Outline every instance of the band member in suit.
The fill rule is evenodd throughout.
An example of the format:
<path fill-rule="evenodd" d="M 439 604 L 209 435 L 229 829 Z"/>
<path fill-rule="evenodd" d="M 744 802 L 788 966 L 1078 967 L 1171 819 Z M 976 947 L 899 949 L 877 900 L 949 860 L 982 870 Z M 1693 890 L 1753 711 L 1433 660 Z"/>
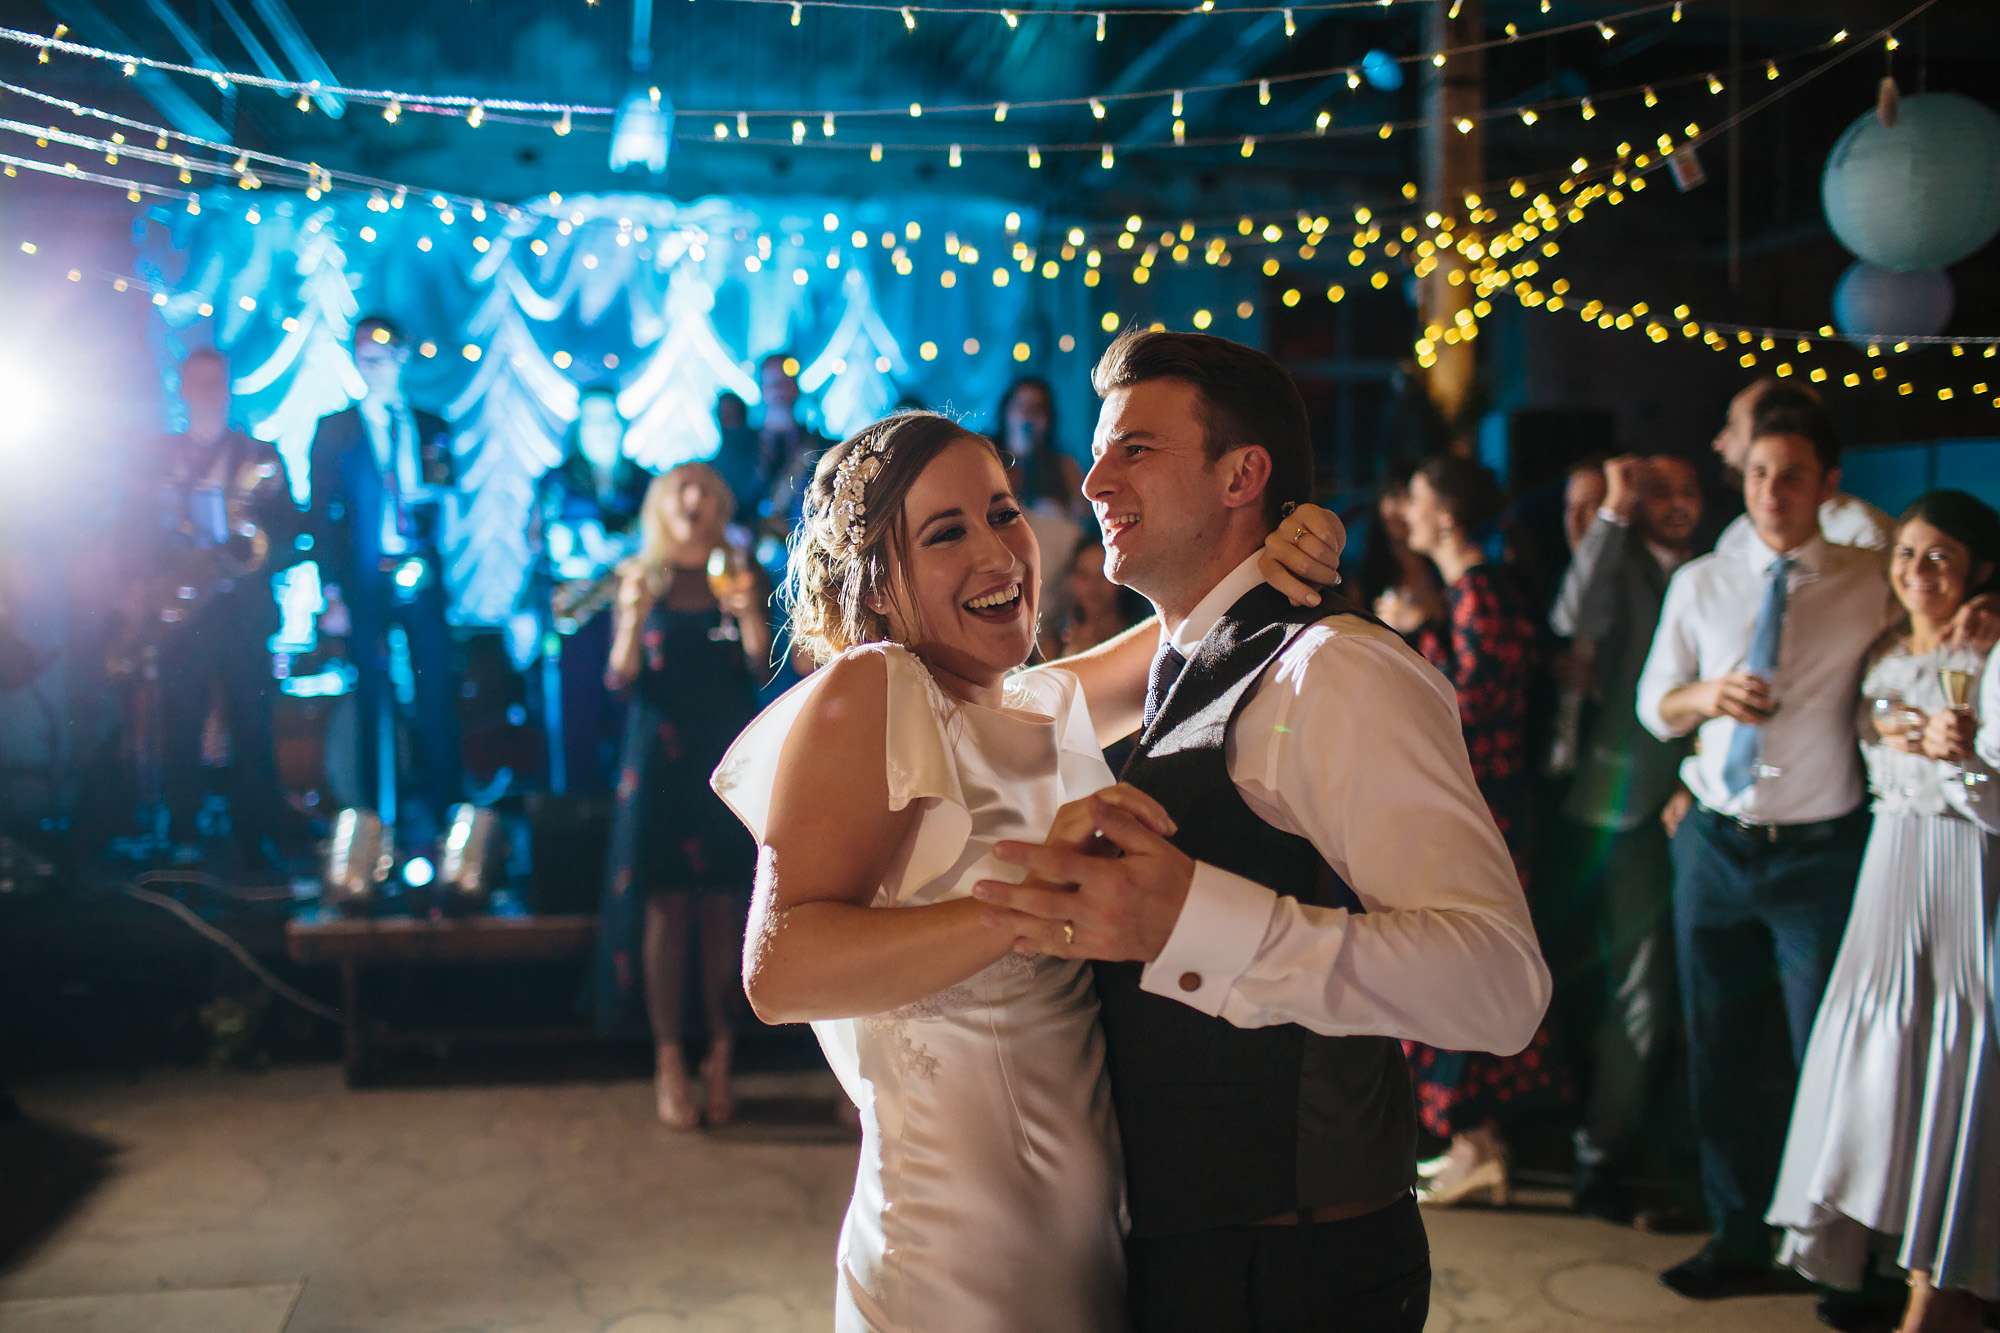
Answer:
<path fill-rule="evenodd" d="M 384 316 L 370 315 L 357 322 L 353 355 L 367 392 L 356 405 L 322 419 L 311 447 L 309 521 L 328 605 L 322 629 L 346 623 L 349 653 L 357 673 L 359 770 L 367 800 L 389 820 L 406 813 L 405 840 L 421 844 L 461 794 L 462 775 L 453 656 L 440 547 L 442 522 L 457 481 L 449 429 L 443 419 L 410 406 L 401 384 L 410 349 L 400 327 Z M 407 642 L 410 753 L 419 770 L 407 778 L 394 769 L 394 747 L 384 754 L 383 741 L 393 737 L 398 692 L 390 668 L 406 655 L 391 650 L 398 629 Z"/>
<path fill-rule="evenodd" d="M 162 439 L 150 462 L 153 515 L 159 524 L 142 548 L 148 553 L 138 582 L 145 600 L 136 624 L 157 653 L 161 730 L 162 786 L 176 848 L 190 853 L 197 839 L 196 818 L 206 793 L 203 734 L 218 709 L 230 739 L 226 791 L 233 837 L 248 863 L 273 869 L 284 820 L 273 747 L 272 712 L 275 690 L 269 644 L 280 623 L 269 576 L 296 561 L 300 522 L 277 451 L 231 427 L 229 373 L 221 354 L 205 349 L 190 354 L 181 366 L 181 391 L 189 419 L 186 433 Z"/>
<path fill-rule="evenodd" d="M 652 475 L 624 453 L 626 424 L 618 413 L 615 391 L 606 384 L 583 389 L 577 420 L 566 443 L 564 460 L 539 480 L 530 536 L 541 555 L 541 609 L 554 612 L 554 671 L 544 667 L 544 721 L 551 734 L 551 790 L 601 795 L 613 790 L 623 735 L 624 708 L 602 685 L 612 645 L 612 607 L 618 584 L 617 565 L 636 550 L 635 528 Z"/>

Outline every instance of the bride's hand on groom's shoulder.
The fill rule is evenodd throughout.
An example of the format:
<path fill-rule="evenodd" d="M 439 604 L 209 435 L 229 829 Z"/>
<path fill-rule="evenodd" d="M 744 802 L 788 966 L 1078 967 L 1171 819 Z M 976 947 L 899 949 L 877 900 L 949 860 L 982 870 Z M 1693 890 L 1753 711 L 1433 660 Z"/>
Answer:
<path fill-rule="evenodd" d="M 1346 542 L 1346 531 L 1339 517 L 1327 509 L 1310 503 L 1293 506 L 1266 539 L 1258 567 L 1265 580 L 1297 606 L 1319 606 L 1322 589 L 1339 585 L 1342 581 L 1339 566 Z"/>
<path fill-rule="evenodd" d="M 1024 867 L 1028 876 L 1019 883 L 983 879 L 974 886 L 974 896 L 988 904 L 987 924 L 1012 934 L 1016 952 L 1071 958 L 1147 962 L 1157 957 L 1171 935 L 1187 896 L 1195 863 L 1168 840 L 1174 826 L 1164 810 L 1142 792 L 1122 784 L 1067 806 L 1059 813 L 1049 841 L 1039 844 L 1001 841 L 994 850 L 1002 860 Z"/>

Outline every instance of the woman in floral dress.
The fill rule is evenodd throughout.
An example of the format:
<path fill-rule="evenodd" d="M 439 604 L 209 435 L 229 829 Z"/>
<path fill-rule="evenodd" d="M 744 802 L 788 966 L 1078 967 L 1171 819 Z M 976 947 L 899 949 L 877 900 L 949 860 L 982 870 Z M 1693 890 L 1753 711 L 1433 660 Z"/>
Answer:
<path fill-rule="evenodd" d="M 1405 634 L 1455 686 L 1472 771 L 1526 887 L 1533 848 L 1533 779 L 1527 736 L 1529 691 L 1537 659 L 1536 622 L 1528 603 L 1506 567 L 1489 563 L 1474 536 L 1497 517 L 1501 499 L 1498 485 L 1484 468 L 1467 460 L 1444 456 L 1426 463 L 1411 479 L 1406 512 L 1411 550 L 1435 562 L 1445 585 L 1442 617 L 1392 591 L 1377 602 L 1377 615 Z M 1504 1205 L 1511 1191 L 1505 1125 L 1521 1113 L 1560 1103 L 1568 1096 L 1567 1079 L 1555 1060 L 1550 1033 L 1544 1025 L 1524 1051 L 1512 1056 L 1446 1051 L 1406 1042 L 1425 1128 L 1451 1143 L 1446 1155 L 1423 1164 L 1419 1199 L 1435 1206 L 1480 1199 Z"/>

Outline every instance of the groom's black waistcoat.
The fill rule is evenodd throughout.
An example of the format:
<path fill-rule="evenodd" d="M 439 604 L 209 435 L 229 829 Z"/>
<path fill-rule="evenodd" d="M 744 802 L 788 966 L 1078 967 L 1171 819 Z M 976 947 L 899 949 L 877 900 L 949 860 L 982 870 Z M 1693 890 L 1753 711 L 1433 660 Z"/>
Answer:
<path fill-rule="evenodd" d="M 1416 1107 L 1399 1043 L 1384 1037 L 1324 1037 L 1292 1024 L 1246 1030 L 1140 988 L 1138 964 L 1099 964 L 1095 973 L 1128 1178 L 1128 1199 L 1134 1235 L 1167 1235 L 1256 1222 L 1299 1210 L 1390 1201 L 1414 1180 Z M 1174 844 L 1183 852 L 1309 904 L 1362 911 L 1359 901 L 1306 840 L 1271 827 L 1244 803 L 1227 771 L 1227 732 L 1263 671 L 1301 629 L 1328 614 L 1321 608 L 1294 608 L 1265 584 L 1236 602 L 1205 639 L 1140 739 L 1122 778 L 1159 799 L 1180 827 Z M 1329 752 L 1314 762 L 1366 764 L 1369 756 Z"/>

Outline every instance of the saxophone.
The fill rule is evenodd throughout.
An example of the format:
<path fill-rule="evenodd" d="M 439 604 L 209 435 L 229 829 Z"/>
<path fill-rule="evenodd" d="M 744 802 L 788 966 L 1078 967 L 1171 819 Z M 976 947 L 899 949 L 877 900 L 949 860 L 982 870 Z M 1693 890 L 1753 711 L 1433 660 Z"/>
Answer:
<path fill-rule="evenodd" d="M 614 564 L 596 576 L 565 581 L 556 587 L 550 599 L 555 630 L 566 636 L 575 634 L 615 601 L 620 578 L 618 566 Z"/>
<path fill-rule="evenodd" d="M 272 555 L 272 535 L 259 520 L 268 506 L 282 500 L 289 504 L 289 484 L 279 463 L 252 455 L 236 466 L 222 491 L 225 540 L 219 543 L 204 543 L 196 532 L 192 514 L 183 512 L 166 550 L 154 552 L 150 566 L 139 581 L 136 604 L 127 632 L 117 638 L 107 656 L 107 669 L 116 679 L 136 675 L 143 658 L 226 586 L 264 571 Z M 188 489 L 186 478 L 173 483 L 185 496 Z"/>

